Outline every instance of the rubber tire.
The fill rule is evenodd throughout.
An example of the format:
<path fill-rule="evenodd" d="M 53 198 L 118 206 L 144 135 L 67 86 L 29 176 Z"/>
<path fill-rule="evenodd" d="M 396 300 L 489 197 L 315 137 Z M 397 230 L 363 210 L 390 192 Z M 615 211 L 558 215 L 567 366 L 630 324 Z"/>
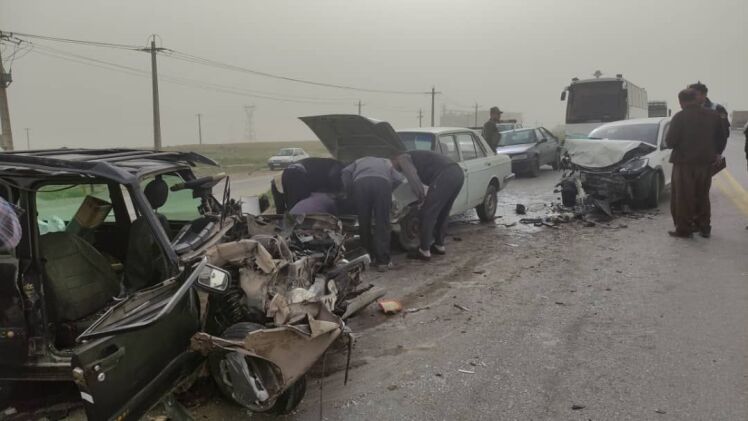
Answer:
<path fill-rule="evenodd" d="M 487 188 L 486 193 L 484 197 L 483 202 L 475 208 L 477 213 L 480 220 L 485 223 L 492 222 L 495 218 L 498 203 L 497 195 L 498 189 L 495 183 L 491 183 Z M 492 201 L 494 206 L 490 206 Z"/>
<path fill-rule="evenodd" d="M 657 208 L 659 204 L 663 188 L 662 176 L 658 171 L 652 176 L 652 180 L 649 187 L 646 198 L 645 198 L 643 203 L 644 207 L 652 209 Z"/>
<path fill-rule="evenodd" d="M 282 393 L 269 407 L 260 409 L 256 408 L 246 408 L 253 412 L 260 413 L 264 413 L 287 414 L 294 410 L 301 402 L 306 392 L 306 376 L 299 379 Z M 208 357 L 208 364 L 209 370 L 217 387 L 224 396 L 229 400 L 240 406 L 246 407 L 232 398 L 232 391 L 229 386 L 223 383 L 220 372 L 220 361 L 222 358 L 222 353 L 218 352 L 213 352 Z M 226 329 L 220 337 L 231 340 L 241 340 L 245 338 L 247 334 L 255 330 L 264 329 L 264 326 L 255 323 L 247 322 L 242 322 L 233 325 Z"/>
<path fill-rule="evenodd" d="M 527 173 L 530 177 L 534 178 L 539 176 L 540 172 L 540 166 L 539 157 L 535 157 L 535 158 L 530 168 Z"/>
<path fill-rule="evenodd" d="M 418 216 L 418 212 L 416 209 L 412 209 L 399 223 L 400 229 L 397 235 L 398 242 L 401 248 L 406 251 L 415 251 L 420 245 L 420 221 Z"/>

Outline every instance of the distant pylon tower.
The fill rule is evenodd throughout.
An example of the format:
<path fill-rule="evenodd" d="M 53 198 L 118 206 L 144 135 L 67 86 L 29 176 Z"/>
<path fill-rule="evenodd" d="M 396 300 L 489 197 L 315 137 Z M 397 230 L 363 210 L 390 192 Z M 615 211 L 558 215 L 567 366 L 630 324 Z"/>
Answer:
<path fill-rule="evenodd" d="M 246 116 L 245 133 L 245 141 L 251 141 L 255 140 L 254 119 L 254 112 L 256 108 L 254 105 L 245 105 L 244 108 Z"/>

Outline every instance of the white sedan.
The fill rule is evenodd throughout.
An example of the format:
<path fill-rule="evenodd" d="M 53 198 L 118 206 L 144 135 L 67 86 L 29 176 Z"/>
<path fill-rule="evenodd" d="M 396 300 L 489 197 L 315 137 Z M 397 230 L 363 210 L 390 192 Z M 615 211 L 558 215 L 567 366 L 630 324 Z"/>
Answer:
<path fill-rule="evenodd" d="M 431 150 L 449 157 L 459 164 L 465 173 L 465 183 L 453 206 L 451 215 L 460 214 L 474 207 L 482 221 L 493 221 L 497 207 L 497 192 L 503 189 L 514 175 L 511 169 L 511 160 L 508 156 L 495 153 L 480 135 L 470 129 L 460 128 L 422 128 L 394 131 L 388 123 L 376 121 L 357 115 L 326 115 L 301 118 L 312 130 L 335 158 L 347 164 L 365 156 L 391 157 L 392 151 L 421 150 Z M 393 192 L 393 229 L 405 249 L 414 249 L 418 244 L 418 213 L 415 205 L 416 199 L 408 185 L 404 183 Z"/>

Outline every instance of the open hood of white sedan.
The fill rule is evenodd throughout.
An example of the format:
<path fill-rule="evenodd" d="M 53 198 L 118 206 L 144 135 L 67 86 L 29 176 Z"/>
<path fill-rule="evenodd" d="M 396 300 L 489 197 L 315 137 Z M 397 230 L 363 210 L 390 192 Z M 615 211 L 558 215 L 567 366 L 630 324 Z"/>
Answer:
<path fill-rule="evenodd" d="M 390 158 L 393 154 L 406 151 L 405 146 L 397 134 L 388 122 L 373 120 L 357 115 L 337 114 L 339 115 L 327 115 L 300 117 L 303 122 L 312 130 L 334 158 L 345 163 L 349 163 L 363 157 L 370 156 L 386 158 Z"/>

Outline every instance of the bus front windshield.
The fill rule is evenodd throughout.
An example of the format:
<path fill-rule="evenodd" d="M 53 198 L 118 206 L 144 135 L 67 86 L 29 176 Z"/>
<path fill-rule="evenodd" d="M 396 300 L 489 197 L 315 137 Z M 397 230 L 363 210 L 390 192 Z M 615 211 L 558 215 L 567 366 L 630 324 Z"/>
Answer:
<path fill-rule="evenodd" d="M 595 82 L 574 84 L 569 87 L 569 98 L 567 104 L 566 124 L 571 124 L 608 122 L 622 120 L 626 118 L 627 105 L 625 93 L 621 81 L 613 81 L 609 82 Z"/>

